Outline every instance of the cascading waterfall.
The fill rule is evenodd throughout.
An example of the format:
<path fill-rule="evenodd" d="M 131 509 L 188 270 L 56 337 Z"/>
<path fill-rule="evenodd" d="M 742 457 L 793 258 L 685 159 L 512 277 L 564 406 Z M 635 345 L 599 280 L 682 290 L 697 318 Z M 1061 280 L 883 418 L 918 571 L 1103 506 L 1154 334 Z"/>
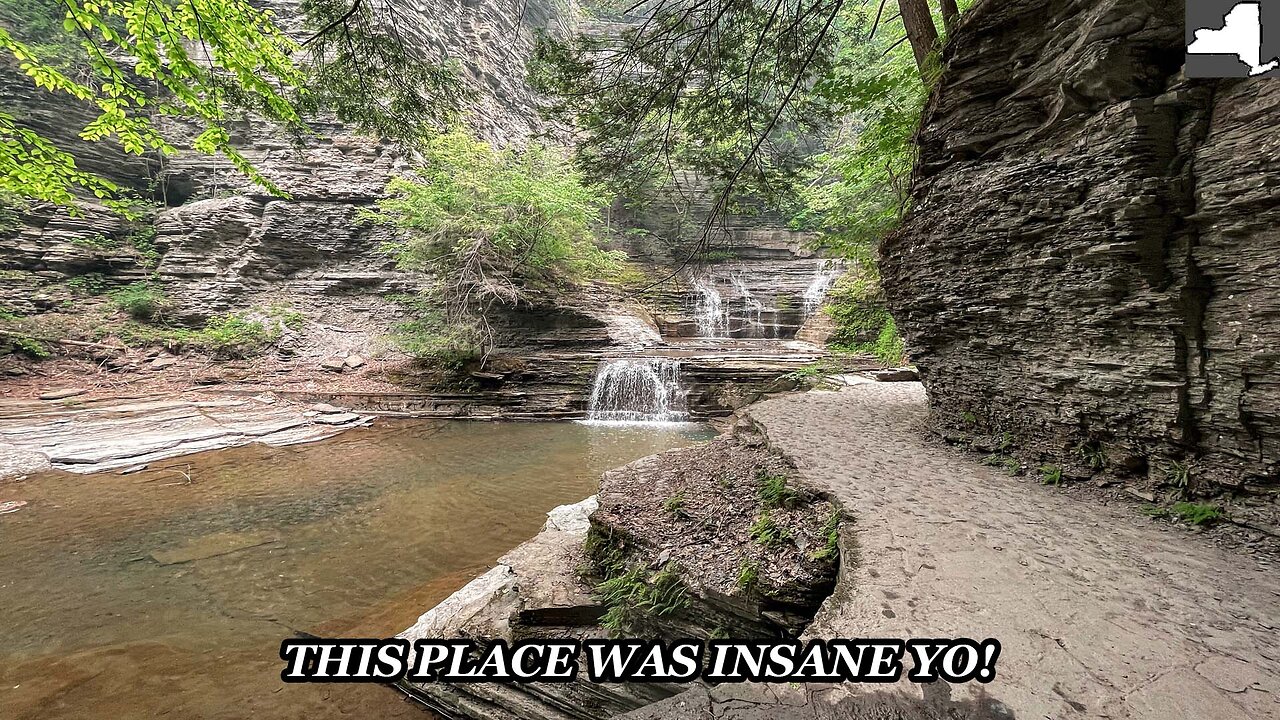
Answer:
<path fill-rule="evenodd" d="M 686 390 L 680 384 L 680 366 L 678 361 L 665 358 L 622 358 L 602 361 L 597 370 L 588 407 L 588 420 L 611 422 L 679 422 L 687 420 Z"/>
<path fill-rule="evenodd" d="M 745 315 L 753 328 L 760 328 L 760 336 L 769 335 L 776 338 L 779 332 L 777 322 L 776 313 L 770 330 L 766 332 L 763 320 L 763 315 L 765 308 L 762 302 L 753 295 L 740 275 L 734 274 L 731 278 L 732 283 L 742 299 L 745 311 Z"/>
<path fill-rule="evenodd" d="M 728 313 L 724 307 L 723 298 L 711 278 L 695 277 L 693 283 L 695 293 L 694 316 L 699 336 L 707 338 L 728 338 Z"/>
<path fill-rule="evenodd" d="M 842 273 L 842 269 L 833 264 L 823 263 L 818 269 L 813 279 L 802 296 L 803 302 L 803 314 L 806 319 L 815 313 L 821 305 L 831 285 Z"/>

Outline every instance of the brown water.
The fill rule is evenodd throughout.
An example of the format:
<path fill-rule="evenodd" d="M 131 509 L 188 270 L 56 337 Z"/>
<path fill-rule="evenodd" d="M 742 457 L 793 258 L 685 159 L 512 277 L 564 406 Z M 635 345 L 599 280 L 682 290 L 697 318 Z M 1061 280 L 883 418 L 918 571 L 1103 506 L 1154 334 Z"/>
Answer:
<path fill-rule="evenodd" d="M 538 531 L 548 509 L 593 494 L 600 472 L 659 450 L 691 444 L 710 435 L 704 427 L 594 427 L 568 423 L 403 423 L 352 431 L 322 443 L 279 449 L 254 446 L 179 458 L 134 475 L 43 474 L 20 483 L 0 483 L 0 500 L 25 500 L 30 504 L 0 520 L 0 718 L 374 718 L 423 717 L 420 711 L 387 688 L 370 685 L 287 685 L 279 681 L 278 643 L 298 630 L 321 636 L 389 636 L 411 625 L 417 616 L 490 566 L 499 556 Z"/>

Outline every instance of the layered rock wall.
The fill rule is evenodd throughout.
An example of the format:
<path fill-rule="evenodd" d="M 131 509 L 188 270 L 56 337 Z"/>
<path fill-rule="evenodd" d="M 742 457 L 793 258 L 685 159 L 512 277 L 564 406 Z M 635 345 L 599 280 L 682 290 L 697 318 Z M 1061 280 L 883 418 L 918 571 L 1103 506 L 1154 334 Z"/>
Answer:
<path fill-rule="evenodd" d="M 917 136 L 920 152 L 911 211 L 900 231 L 882 245 L 884 290 L 930 395 L 933 422 L 949 436 L 995 438 L 1070 469 L 1149 475 L 1153 482 L 1180 481 L 1178 467 L 1189 467 L 1192 490 L 1229 486 L 1275 491 L 1280 470 L 1280 283 L 1280 136 L 1275 131 L 1280 85 L 1266 80 L 1193 81 L 1183 77 L 1183 7 L 1181 2 L 1100 0 L 983 0 L 970 11 L 944 54 L 946 67 Z"/>

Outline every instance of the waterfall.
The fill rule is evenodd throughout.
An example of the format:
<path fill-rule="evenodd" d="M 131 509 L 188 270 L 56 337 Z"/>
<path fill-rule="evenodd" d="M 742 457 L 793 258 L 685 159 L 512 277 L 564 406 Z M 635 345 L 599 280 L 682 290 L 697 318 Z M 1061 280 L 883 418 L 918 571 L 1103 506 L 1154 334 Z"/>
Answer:
<path fill-rule="evenodd" d="M 831 285 L 842 273 L 842 269 L 832 264 L 823 263 L 819 266 L 815 275 L 803 295 L 803 316 L 807 318 L 815 313 L 821 305 Z"/>
<path fill-rule="evenodd" d="M 678 422 L 687 420 L 685 391 L 680 385 L 680 366 L 678 361 L 664 358 L 626 358 L 601 361 L 596 373 L 588 408 L 588 421 L 639 422 Z"/>
<path fill-rule="evenodd" d="M 734 274 L 731 278 L 732 284 L 741 297 L 744 308 L 744 315 L 754 328 L 760 328 L 760 336 L 771 336 L 776 338 L 779 332 L 776 313 L 774 313 L 774 320 L 769 332 L 764 332 L 763 315 L 765 308 L 762 302 L 753 295 L 740 275 Z"/>
<path fill-rule="evenodd" d="M 709 338 L 723 338 L 728 337 L 728 314 L 723 304 L 722 297 L 711 278 L 696 277 L 693 281 L 695 293 L 694 316 L 699 336 Z"/>

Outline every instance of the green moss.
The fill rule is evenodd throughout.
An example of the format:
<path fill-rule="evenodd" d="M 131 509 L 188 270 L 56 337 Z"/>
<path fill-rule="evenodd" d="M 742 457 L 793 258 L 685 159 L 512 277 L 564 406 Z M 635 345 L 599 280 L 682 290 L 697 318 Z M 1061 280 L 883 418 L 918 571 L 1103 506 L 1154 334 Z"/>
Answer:
<path fill-rule="evenodd" d="M 835 322 L 836 329 L 827 343 L 834 352 L 875 355 L 885 365 L 895 366 L 902 363 L 905 357 L 905 349 L 894 320 L 885 306 L 879 283 L 879 272 L 860 263 L 857 268 L 848 272 L 838 280 L 828 293 L 823 311 Z"/>
<path fill-rule="evenodd" d="M 1223 518 L 1224 514 L 1218 505 L 1207 503 L 1177 502 L 1171 508 L 1172 513 L 1180 519 L 1193 525 L 1201 525 L 1210 524 Z"/>

